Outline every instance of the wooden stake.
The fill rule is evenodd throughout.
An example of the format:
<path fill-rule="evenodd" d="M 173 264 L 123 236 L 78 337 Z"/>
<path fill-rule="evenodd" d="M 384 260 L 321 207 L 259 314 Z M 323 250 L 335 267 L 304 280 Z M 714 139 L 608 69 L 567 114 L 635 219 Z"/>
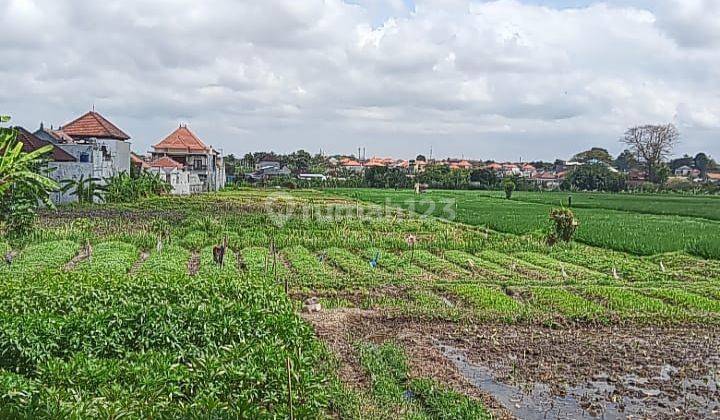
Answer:
<path fill-rule="evenodd" d="M 287 373 L 288 381 L 288 400 L 290 419 L 294 420 L 293 404 L 292 399 L 292 387 L 291 366 L 291 362 L 289 357 L 287 357 L 286 360 Z"/>

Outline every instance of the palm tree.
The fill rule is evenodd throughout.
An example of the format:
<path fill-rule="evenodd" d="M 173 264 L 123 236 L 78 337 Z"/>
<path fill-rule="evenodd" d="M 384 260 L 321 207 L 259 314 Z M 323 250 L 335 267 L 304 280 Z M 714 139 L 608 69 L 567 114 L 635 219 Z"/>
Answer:
<path fill-rule="evenodd" d="M 98 183 L 102 180 L 98 178 L 92 177 L 87 177 L 87 179 L 83 173 L 77 180 L 69 179 L 61 181 L 61 186 L 60 191 L 64 193 L 71 191 L 70 194 L 76 196 L 79 203 L 93 203 L 96 199 L 99 201 L 104 201 L 105 188 Z"/>

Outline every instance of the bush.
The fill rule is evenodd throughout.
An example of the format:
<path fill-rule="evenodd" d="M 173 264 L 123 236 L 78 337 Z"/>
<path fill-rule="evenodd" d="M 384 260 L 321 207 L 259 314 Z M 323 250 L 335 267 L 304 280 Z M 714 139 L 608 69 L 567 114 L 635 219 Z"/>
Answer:
<path fill-rule="evenodd" d="M 508 179 L 504 181 L 503 186 L 505 193 L 506 199 L 511 199 L 512 195 L 516 188 L 516 185 L 514 181 L 510 179 Z"/>
<path fill-rule="evenodd" d="M 564 209 L 553 209 L 550 213 L 550 219 L 552 224 L 551 228 L 552 230 L 547 240 L 550 245 L 553 245 L 559 241 L 570 242 L 576 231 L 579 224 L 571 210 L 562 208 Z"/>

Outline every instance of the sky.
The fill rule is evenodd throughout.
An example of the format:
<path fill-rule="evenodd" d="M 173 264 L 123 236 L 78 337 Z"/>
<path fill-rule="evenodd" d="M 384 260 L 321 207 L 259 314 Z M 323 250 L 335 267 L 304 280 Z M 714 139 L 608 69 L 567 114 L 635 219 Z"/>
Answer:
<path fill-rule="evenodd" d="M 563 160 L 592 146 L 604 147 L 616 155 L 624 149 L 619 141 L 627 127 L 646 124 L 675 123 L 683 136 L 675 154 L 706 152 L 720 159 L 720 0 L 522 0 L 477 1 L 461 0 L 165 0 L 0 0 L 0 114 L 11 114 L 14 123 L 35 130 L 41 122 L 56 126 L 70 121 L 93 107 L 130 135 L 134 151 L 144 153 L 183 122 L 204 141 L 227 154 L 241 155 L 253 151 L 288 152 L 302 148 L 312 153 L 349 154 L 363 146 L 367 156 L 413 157 L 417 154 L 500 160 Z"/>

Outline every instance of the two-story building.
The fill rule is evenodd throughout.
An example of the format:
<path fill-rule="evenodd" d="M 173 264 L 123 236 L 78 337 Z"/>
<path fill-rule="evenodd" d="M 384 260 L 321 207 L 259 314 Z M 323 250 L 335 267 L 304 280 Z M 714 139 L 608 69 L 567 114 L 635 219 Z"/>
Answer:
<path fill-rule="evenodd" d="M 160 142 L 154 145 L 151 153 L 153 162 L 165 157 L 182 166 L 182 170 L 197 177 L 202 184 L 202 191 L 217 191 L 225 186 L 226 178 L 223 158 L 220 153 L 204 143 L 185 125 L 180 125 L 177 129 Z M 150 162 L 151 168 L 154 163 Z"/>
<path fill-rule="evenodd" d="M 102 185 L 105 179 L 124 172 L 130 172 L 130 136 L 97 112 L 91 111 L 56 129 L 52 128 L 48 129 L 42 124 L 34 134 L 40 140 L 51 143 L 71 156 L 76 160 L 72 165 L 63 165 L 62 170 L 58 169 L 49 175 L 58 181 L 79 179 L 82 175 L 85 179 L 97 178 Z M 67 193 L 63 194 L 58 193 L 52 196 L 54 201 L 59 203 L 75 201 L 75 197 Z"/>

